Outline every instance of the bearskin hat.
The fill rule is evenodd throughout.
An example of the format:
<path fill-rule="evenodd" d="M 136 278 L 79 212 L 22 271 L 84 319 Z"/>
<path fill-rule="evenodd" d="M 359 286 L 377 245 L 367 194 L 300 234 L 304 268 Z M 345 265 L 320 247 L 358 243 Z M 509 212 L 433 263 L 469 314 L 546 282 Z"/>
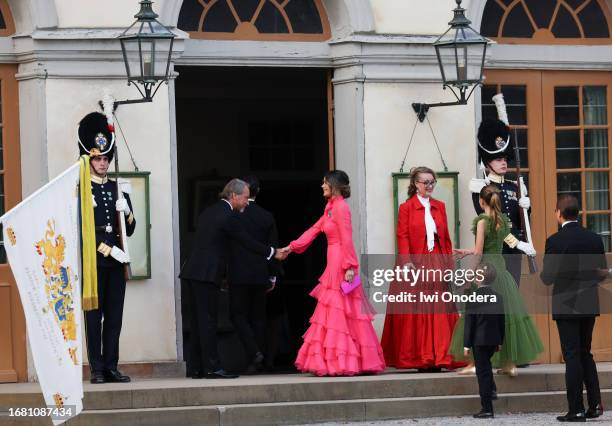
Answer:
<path fill-rule="evenodd" d="M 99 112 L 93 112 L 88 114 L 80 121 L 78 131 L 79 145 L 80 155 L 89 155 L 92 157 L 100 155 L 106 155 L 111 162 L 114 155 L 114 133 L 108 123 L 106 116 Z"/>
<path fill-rule="evenodd" d="M 510 134 L 508 126 L 502 121 L 498 119 L 486 119 L 481 122 L 479 127 L 477 136 L 478 140 L 478 149 L 480 160 L 486 164 L 490 161 L 497 158 L 504 157 L 510 162 L 514 157 L 513 147 L 511 146 L 509 136 Z"/>

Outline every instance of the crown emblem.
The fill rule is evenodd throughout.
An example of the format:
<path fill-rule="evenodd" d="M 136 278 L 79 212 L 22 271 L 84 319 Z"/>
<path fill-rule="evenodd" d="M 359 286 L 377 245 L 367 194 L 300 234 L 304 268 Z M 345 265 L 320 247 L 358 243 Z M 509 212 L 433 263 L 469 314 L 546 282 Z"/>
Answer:
<path fill-rule="evenodd" d="M 108 144 L 108 141 L 106 137 L 103 133 L 98 133 L 95 138 L 94 142 L 97 147 L 98 147 L 100 151 L 104 151 Z"/>
<path fill-rule="evenodd" d="M 495 141 L 495 144 L 498 149 L 502 149 L 505 146 L 506 142 L 503 138 L 499 137 L 497 137 Z"/>

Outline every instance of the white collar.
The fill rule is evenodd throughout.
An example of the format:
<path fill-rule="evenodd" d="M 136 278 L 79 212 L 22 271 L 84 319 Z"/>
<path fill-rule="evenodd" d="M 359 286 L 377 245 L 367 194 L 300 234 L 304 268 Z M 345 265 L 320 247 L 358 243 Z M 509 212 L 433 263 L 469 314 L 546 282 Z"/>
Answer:
<path fill-rule="evenodd" d="M 222 200 L 226 202 L 230 207 L 230 208 L 233 212 L 233 208 L 230 202 L 227 200 L 223 198 Z"/>
<path fill-rule="evenodd" d="M 570 223 L 576 223 L 579 221 L 575 220 L 571 220 L 563 222 L 561 226 L 562 228 L 566 225 Z"/>
<path fill-rule="evenodd" d="M 108 177 L 106 174 L 104 177 L 100 177 L 93 174 L 91 174 L 91 182 L 98 184 L 104 184 L 108 182 Z"/>
<path fill-rule="evenodd" d="M 423 206 L 429 206 L 430 204 L 430 198 L 428 197 L 421 197 L 418 193 L 416 194 L 419 200 Z"/>
<path fill-rule="evenodd" d="M 255 199 L 254 198 L 250 198 L 248 199 L 249 203 L 254 202 L 255 202 Z"/>
<path fill-rule="evenodd" d="M 499 184 L 504 183 L 505 179 L 505 177 L 501 175 L 499 175 L 493 172 L 490 172 L 488 175 L 489 180 L 491 181 Z"/>

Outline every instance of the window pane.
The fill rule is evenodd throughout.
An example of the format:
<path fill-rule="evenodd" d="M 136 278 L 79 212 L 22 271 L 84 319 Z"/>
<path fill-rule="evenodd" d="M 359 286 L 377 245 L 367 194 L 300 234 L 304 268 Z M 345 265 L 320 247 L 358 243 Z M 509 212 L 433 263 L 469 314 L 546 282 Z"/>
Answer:
<path fill-rule="evenodd" d="M 563 6 L 561 6 L 558 12 L 556 17 L 555 22 L 552 28 L 552 32 L 555 37 L 562 38 L 580 38 L 581 36 L 579 29 L 576 22 L 573 17 L 567 9 Z"/>
<path fill-rule="evenodd" d="M 482 21 L 480 31 L 483 36 L 488 37 L 497 37 L 500 23 L 504 13 L 504 11 L 498 3 L 494 1 L 487 1 L 484 9 Z"/>
<path fill-rule="evenodd" d="M 592 0 L 584 9 L 582 9 L 578 15 L 584 30 L 585 37 L 600 38 L 605 38 L 609 37 L 608 25 L 604 14 L 599 5 L 596 1 Z"/>
<path fill-rule="evenodd" d="M 584 122 L 588 125 L 603 125 L 607 124 L 607 105 L 606 86 L 587 86 L 583 88 L 583 102 Z"/>
<path fill-rule="evenodd" d="M 578 200 L 580 204 L 582 203 L 581 184 L 580 172 L 573 172 L 569 173 L 557 173 L 557 195 L 567 194 L 575 196 Z"/>
<path fill-rule="evenodd" d="M 511 129 L 511 145 L 514 150 L 514 137 L 518 142 L 521 168 L 525 168 L 529 167 L 528 160 L 528 150 L 527 129 Z M 516 162 L 513 156 L 513 160 L 508 163 L 508 168 L 512 169 L 516 167 Z"/>
<path fill-rule="evenodd" d="M 232 0 L 232 3 L 242 23 L 243 22 L 250 22 L 261 0 Z"/>
<path fill-rule="evenodd" d="M 556 126 L 579 125 L 579 112 L 578 89 L 577 87 L 555 87 L 555 122 Z"/>
<path fill-rule="evenodd" d="M 609 210 L 609 172 L 586 172 L 585 177 L 587 206 L 587 210 Z"/>
<path fill-rule="evenodd" d="M 318 11 L 313 0 L 302 0 L 298 1 L 290 1 L 284 9 L 290 19 L 294 33 L 312 33 L 321 34 L 323 29 Z"/>
<path fill-rule="evenodd" d="M 502 86 L 501 89 L 504 96 L 509 121 L 511 125 L 523 125 L 527 124 L 526 101 L 526 86 Z"/>
<path fill-rule="evenodd" d="M 285 21 L 282 15 L 276 7 L 270 2 L 266 1 L 255 23 L 255 25 L 260 33 L 289 33 L 289 31 Z"/>
<path fill-rule="evenodd" d="M 215 3 L 210 9 L 206 15 L 203 25 L 203 31 L 208 32 L 234 32 L 237 26 L 237 23 L 226 1 Z"/>
<path fill-rule="evenodd" d="M 600 235 L 604 244 L 604 248 L 606 252 L 611 252 L 610 229 L 610 214 L 588 214 L 587 217 L 587 229 Z"/>
<path fill-rule="evenodd" d="M 556 1 L 530 0 L 525 0 L 525 1 L 532 16 L 535 21 L 538 28 L 548 28 L 556 6 Z"/>
<path fill-rule="evenodd" d="M 585 167 L 590 168 L 606 168 L 609 166 L 608 155 L 608 149 L 607 130 L 603 129 L 586 129 L 584 134 L 585 138 Z"/>
<path fill-rule="evenodd" d="M 502 37 L 508 37 L 531 38 L 534 32 L 534 30 L 522 4 L 519 1 L 507 16 L 502 33 Z"/>
<path fill-rule="evenodd" d="M 203 6 L 199 2 L 198 0 L 184 0 L 182 4 L 179 16 L 178 21 L 177 27 L 184 31 L 198 31 L 201 29 L 198 26 L 200 17 L 204 10 Z"/>
<path fill-rule="evenodd" d="M 556 130 L 556 169 L 580 168 L 580 135 L 579 130 Z"/>

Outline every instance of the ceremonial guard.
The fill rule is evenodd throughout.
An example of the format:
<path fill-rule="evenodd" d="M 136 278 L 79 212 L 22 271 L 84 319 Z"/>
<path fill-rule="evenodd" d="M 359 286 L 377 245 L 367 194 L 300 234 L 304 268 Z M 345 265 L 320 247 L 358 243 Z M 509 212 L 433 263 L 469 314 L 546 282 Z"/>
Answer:
<path fill-rule="evenodd" d="M 119 351 L 119 339 L 121 330 L 125 291 L 126 287 L 125 264 L 129 262 L 129 258 L 122 248 L 120 223 L 125 221 L 125 232 L 127 236 L 133 235 L 136 225 L 128 193 L 130 189 L 121 184 L 122 194 L 118 194 L 118 183 L 108 178 L 107 172 L 115 151 L 113 122 L 107 118 L 113 114 L 106 115 L 93 111 L 81 120 L 78 131 L 80 155 L 90 155 L 91 184 L 93 200 L 97 254 L 97 277 L 98 309 L 85 311 L 85 320 L 88 355 L 91 372 L 91 383 L 97 384 L 108 382 L 129 382 L 130 378 L 117 370 Z M 121 213 L 126 217 L 124 221 L 119 221 Z"/>
<path fill-rule="evenodd" d="M 484 179 L 472 179 L 470 183 L 470 190 L 472 194 L 473 204 L 477 214 L 484 213 L 479 204 L 479 193 L 484 186 L 490 184 L 495 186 L 500 190 L 501 200 L 501 211 L 509 218 L 511 225 L 511 232 L 504 240 L 503 252 L 507 268 L 518 285 L 520 285 L 522 252 L 533 257 L 536 253 L 532 244 L 528 242 L 525 234 L 521 226 L 521 219 L 522 209 L 530 209 L 530 203 L 525 185 L 521 183 L 521 191 L 522 197 L 519 197 L 519 190 L 517 182 L 505 178 L 508 168 L 508 162 L 513 159 L 513 153 L 510 141 L 510 133 L 509 128 L 505 122 L 499 119 L 485 119 L 480 125 L 478 131 L 478 150 L 481 164 L 487 169 Z"/>

